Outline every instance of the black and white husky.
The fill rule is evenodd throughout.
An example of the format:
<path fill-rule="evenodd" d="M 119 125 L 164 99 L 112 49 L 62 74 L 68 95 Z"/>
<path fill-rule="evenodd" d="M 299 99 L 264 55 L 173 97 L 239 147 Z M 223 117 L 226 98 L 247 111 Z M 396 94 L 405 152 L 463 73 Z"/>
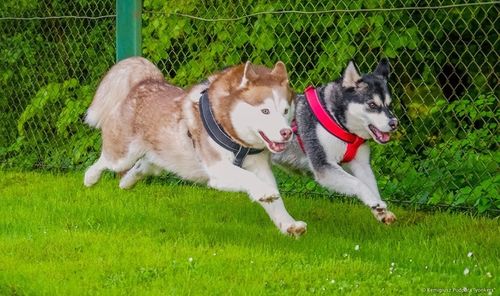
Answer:
<path fill-rule="evenodd" d="M 387 81 L 389 74 L 389 62 L 384 59 L 378 65 L 373 73 L 360 75 L 354 62 L 350 62 L 344 72 L 343 77 L 318 88 L 309 87 L 304 94 L 297 95 L 294 125 L 294 130 L 297 140 L 289 144 L 284 152 L 273 155 L 273 161 L 283 166 L 295 169 L 312 171 L 317 182 L 331 190 L 347 195 L 355 195 L 365 204 L 369 207 L 376 218 L 383 223 L 390 224 L 396 220 L 395 215 L 387 209 L 387 204 L 381 199 L 373 172 L 370 165 L 370 154 L 369 147 L 365 140 L 372 138 L 378 143 L 385 144 L 390 140 L 390 132 L 396 130 L 398 122 L 390 109 L 391 96 L 387 86 Z"/>

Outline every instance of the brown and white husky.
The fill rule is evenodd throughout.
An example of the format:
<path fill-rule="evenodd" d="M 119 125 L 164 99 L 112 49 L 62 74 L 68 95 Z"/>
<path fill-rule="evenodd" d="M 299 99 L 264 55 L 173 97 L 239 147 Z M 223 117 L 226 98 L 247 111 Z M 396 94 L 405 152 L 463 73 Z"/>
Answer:
<path fill-rule="evenodd" d="M 272 220 L 282 233 L 298 236 L 306 232 L 306 224 L 291 217 L 285 208 L 271 170 L 270 152 L 281 152 L 292 138 L 292 131 L 288 125 L 293 94 L 288 85 L 288 76 L 284 63 L 278 62 L 273 69 L 247 63 L 229 68 L 211 76 L 204 82 L 185 90 L 166 83 L 163 75 L 157 67 L 144 58 L 136 57 L 121 61 L 112 67 L 100 83 L 86 117 L 86 122 L 93 127 L 100 128 L 102 133 L 102 150 L 100 158 L 85 172 L 84 185 L 91 186 L 98 181 L 103 170 L 107 169 L 124 174 L 120 182 L 120 188 L 130 188 L 145 175 L 156 174 L 164 170 L 174 173 L 184 179 L 204 183 L 218 190 L 247 192 L 252 200 L 262 205 Z"/>

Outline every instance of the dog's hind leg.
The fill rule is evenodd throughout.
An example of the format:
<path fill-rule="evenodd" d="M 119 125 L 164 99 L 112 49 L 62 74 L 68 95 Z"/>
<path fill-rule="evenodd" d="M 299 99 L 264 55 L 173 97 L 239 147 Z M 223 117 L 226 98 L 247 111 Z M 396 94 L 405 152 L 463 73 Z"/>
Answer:
<path fill-rule="evenodd" d="M 120 182 L 119 187 L 123 189 L 127 189 L 131 188 L 140 180 L 144 177 L 150 175 L 154 175 L 158 174 L 161 170 L 155 165 L 144 158 L 140 158 L 135 164 L 121 179 Z"/>
<path fill-rule="evenodd" d="M 109 164 L 105 157 L 103 153 L 101 153 L 101 155 L 99 159 L 92 165 L 86 170 L 84 178 L 84 185 L 88 187 L 92 186 L 93 185 L 98 182 L 102 173 L 104 170 L 109 168 L 108 164 Z"/>
<path fill-rule="evenodd" d="M 136 161 L 138 157 L 131 157 L 131 155 L 127 155 L 127 157 L 119 159 L 115 161 L 111 161 L 102 153 L 99 159 L 92 165 L 86 170 L 84 178 L 84 185 L 88 187 L 92 186 L 99 180 L 101 175 L 103 171 L 107 169 L 111 170 L 115 172 L 123 172 L 129 170 L 133 165 Z"/>
<path fill-rule="evenodd" d="M 130 143 L 127 148 L 128 151 L 121 156 L 110 157 L 110 153 L 115 151 L 104 150 L 104 148 L 98 161 L 88 168 L 85 174 L 84 180 L 84 184 L 88 187 L 94 185 L 99 179 L 102 173 L 106 169 L 120 173 L 125 172 L 131 169 L 134 164 L 144 155 L 144 153 L 139 145 L 133 145 L 133 143 Z"/>

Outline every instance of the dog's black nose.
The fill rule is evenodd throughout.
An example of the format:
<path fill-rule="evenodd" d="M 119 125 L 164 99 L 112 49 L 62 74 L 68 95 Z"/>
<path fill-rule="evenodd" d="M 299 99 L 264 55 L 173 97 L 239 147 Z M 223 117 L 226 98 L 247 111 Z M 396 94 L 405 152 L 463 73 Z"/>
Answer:
<path fill-rule="evenodd" d="M 280 133 L 284 140 L 289 140 L 292 135 L 292 130 L 289 128 L 285 128 L 280 130 Z"/>
<path fill-rule="evenodd" d="M 392 130 L 396 130 L 398 125 L 398 120 L 395 118 L 393 118 L 389 120 L 389 123 L 388 123 Z"/>

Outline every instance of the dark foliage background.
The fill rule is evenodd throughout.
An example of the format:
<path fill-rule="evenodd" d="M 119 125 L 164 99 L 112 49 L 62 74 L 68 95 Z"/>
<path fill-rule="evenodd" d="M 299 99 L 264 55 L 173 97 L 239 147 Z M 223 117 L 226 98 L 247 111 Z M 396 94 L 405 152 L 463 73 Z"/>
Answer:
<path fill-rule="evenodd" d="M 145 0 L 143 15 L 143 55 L 161 67 L 169 80 L 181 86 L 187 86 L 226 66 L 249 60 L 270 66 L 280 59 L 287 64 L 294 89 L 300 93 L 308 84 L 321 84 L 338 78 L 349 59 L 354 59 L 363 72 L 371 71 L 381 57 L 389 57 L 393 70 L 390 80 L 396 113 L 401 121 L 401 127 L 390 144 L 382 146 L 371 143 L 374 152 L 373 163 L 383 195 L 386 199 L 413 204 L 462 206 L 482 212 L 500 209 L 498 164 L 500 159 L 498 143 L 499 94 L 498 87 L 499 59 L 498 24 L 500 12 L 498 3 L 468 3 L 457 1 L 270 1 L 179 1 Z M 7 169 L 82 169 L 96 159 L 100 146 L 99 133 L 82 124 L 82 119 L 100 78 L 114 62 L 114 0 L 47 1 L 9 1 L 0 2 L 0 166 Z M 307 177 L 293 176 L 278 172 L 283 191 L 328 194 Z"/>

